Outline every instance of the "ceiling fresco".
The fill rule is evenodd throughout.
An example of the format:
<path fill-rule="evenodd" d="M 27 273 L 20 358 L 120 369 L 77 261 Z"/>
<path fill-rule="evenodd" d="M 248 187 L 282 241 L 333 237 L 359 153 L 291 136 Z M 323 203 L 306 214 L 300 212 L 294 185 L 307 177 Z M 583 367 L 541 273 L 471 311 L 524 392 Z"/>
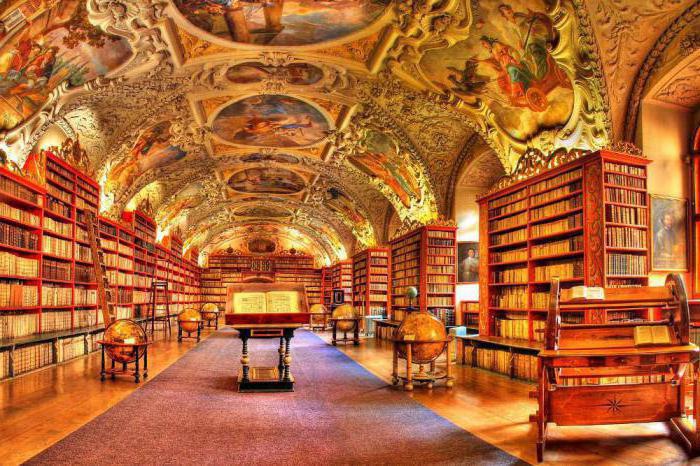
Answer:
<path fill-rule="evenodd" d="M 298 249 L 314 254 L 320 264 L 346 257 L 365 247 L 382 243 L 402 225 L 427 223 L 449 215 L 456 183 L 484 188 L 514 169 L 529 147 L 547 152 L 559 147 L 595 149 L 623 139 L 634 141 L 638 104 L 649 97 L 670 104 L 696 105 L 699 2 L 691 0 L 518 0 L 478 0 L 408 1 L 370 0 L 231 2 L 219 0 L 12 0 L 0 3 L 0 146 L 19 167 L 42 143 L 42 136 L 57 129 L 86 148 L 91 172 L 103 187 L 103 214 L 117 219 L 122 210 L 148 204 L 162 232 L 180 227 L 188 247 L 197 246 L 205 255 L 224 247 L 248 252 L 250 244 L 275 244 L 276 250 Z"/>

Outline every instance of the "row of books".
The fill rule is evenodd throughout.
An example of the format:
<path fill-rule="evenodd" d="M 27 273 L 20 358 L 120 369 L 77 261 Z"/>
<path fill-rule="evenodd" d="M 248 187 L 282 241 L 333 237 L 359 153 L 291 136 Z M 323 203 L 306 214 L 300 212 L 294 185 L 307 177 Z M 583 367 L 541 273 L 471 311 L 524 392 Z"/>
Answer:
<path fill-rule="evenodd" d="M 528 319 L 518 318 L 498 318 L 495 320 L 496 324 L 496 334 L 504 338 L 519 339 L 529 339 L 529 328 L 530 322 Z M 543 320 L 533 320 L 532 323 L 534 341 L 544 341 L 544 329 L 547 323 Z"/>
<path fill-rule="evenodd" d="M 64 223 L 53 219 L 49 217 L 44 217 L 44 229 L 59 235 L 70 237 L 72 236 L 73 229 L 73 225 L 69 223 Z"/>
<path fill-rule="evenodd" d="M 531 248 L 531 254 L 533 258 L 549 256 L 573 252 L 583 251 L 584 246 L 583 235 L 579 235 L 571 238 L 545 243 L 533 245 Z"/>
<path fill-rule="evenodd" d="M 72 247 L 73 243 L 69 241 L 58 238 L 48 236 L 44 236 L 42 243 L 42 251 L 52 255 L 69 259 L 72 257 L 73 249 Z"/>
<path fill-rule="evenodd" d="M 604 162 L 604 168 L 606 171 L 625 174 L 642 177 L 646 175 L 646 170 L 644 167 L 640 167 L 631 165 L 621 164 L 610 162 Z"/>
<path fill-rule="evenodd" d="M 429 283 L 427 289 L 429 293 L 453 293 L 455 290 L 455 284 L 437 284 Z"/>
<path fill-rule="evenodd" d="M 10 246 L 30 250 L 38 250 L 39 240 L 38 235 L 30 231 L 20 227 L 4 223 L 0 223 L 0 243 Z"/>
<path fill-rule="evenodd" d="M 524 190 L 520 190 L 515 192 L 498 198 L 490 201 L 488 205 L 489 209 L 494 209 L 506 205 L 525 198 L 528 193 Z"/>
<path fill-rule="evenodd" d="M 647 275 L 647 258 L 645 255 L 623 254 L 608 254 L 606 259 L 607 263 L 607 273 L 611 275 Z"/>
<path fill-rule="evenodd" d="M 562 279 L 582 278 L 584 274 L 584 263 L 582 259 L 565 260 L 548 263 L 545 265 L 539 265 L 534 268 L 535 277 L 535 281 L 548 281 L 555 277 Z"/>
<path fill-rule="evenodd" d="M 646 230 L 631 228 L 608 226 L 605 231 L 606 245 L 610 247 L 629 248 L 647 248 L 647 234 Z"/>
<path fill-rule="evenodd" d="M 14 375 L 19 375 L 45 366 L 53 363 L 53 358 L 52 343 L 47 342 L 29 346 L 25 346 L 14 349 L 12 353 L 12 362 Z"/>
<path fill-rule="evenodd" d="M 388 269 L 387 267 L 375 266 L 370 266 L 369 270 L 371 274 L 380 275 L 387 275 L 388 273 Z"/>
<path fill-rule="evenodd" d="M 530 193 L 533 194 L 550 189 L 569 182 L 580 179 L 582 176 L 582 171 L 581 167 L 576 169 L 572 170 L 534 184 L 530 188 Z"/>
<path fill-rule="evenodd" d="M 73 211 L 71 206 L 57 199 L 47 196 L 46 199 L 46 210 L 63 217 L 71 219 L 73 218 Z"/>
<path fill-rule="evenodd" d="M 41 325 L 43 333 L 51 333 L 61 331 L 70 330 L 72 323 L 72 312 L 69 310 L 44 310 L 41 314 Z"/>
<path fill-rule="evenodd" d="M 527 286 L 514 286 L 512 287 L 499 287 L 499 289 L 491 294 L 491 300 L 490 305 L 494 307 L 513 309 L 525 309 L 527 306 Z"/>
<path fill-rule="evenodd" d="M 73 195 L 71 192 L 61 188 L 52 183 L 46 183 L 47 194 L 56 198 L 66 203 L 71 204 L 73 201 Z"/>
<path fill-rule="evenodd" d="M 40 226 L 40 217 L 32 212 L 14 207 L 4 202 L 0 202 L 0 216 L 12 219 L 29 225 L 36 226 Z"/>
<path fill-rule="evenodd" d="M 531 234 L 532 238 L 542 237 L 564 232 L 583 227 L 583 215 L 579 213 L 565 218 L 550 222 L 534 225 L 531 228 Z"/>
<path fill-rule="evenodd" d="M 91 266 L 82 264 L 75 264 L 75 281 L 85 283 L 92 283 L 96 282 L 94 267 L 95 266 Z M 46 258 L 43 262 L 46 263 Z"/>
<path fill-rule="evenodd" d="M 427 307 L 446 307 L 454 305 L 454 297 L 436 296 L 427 296 Z"/>
<path fill-rule="evenodd" d="M 640 314 L 639 310 L 630 310 L 626 311 L 608 311 L 606 315 L 608 322 L 623 322 L 632 321 L 647 320 L 646 317 Z"/>
<path fill-rule="evenodd" d="M 606 221 L 610 222 L 644 226 L 648 225 L 648 211 L 646 207 L 629 207 L 613 205 L 606 205 Z"/>
<path fill-rule="evenodd" d="M 522 283 L 528 281 L 528 271 L 527 267 L 518 267 L 516 268 L 509 268 L 498 270 L 493 271 L 491 274 L 491 283 Z"/>
<path fill-rule="evenodd" d="M 511 369 L 513 372 L 513 376 L 517 378 L 532 381 L 536 380 L 538 375 L 537 368 L 537 357 L 535 356 L 490 349 L 479 348 L 476 352 L 466 351 L 466 362 L 470 365 L 506 375 L 511 375 Z"/>
<path fill-rule="evenodd" d="M 0 251 L 0 274 L 14 276 L 29 278 L 36 278 L 39 274 L 39 263 L 38 259 L 27 258 L 13 254 L 8 252 Z"/>
<path fill-rule="evenodd" d="M 428 254 L 432 255 L 436 255 L 441 256 L 439 255 L 449 256 L 454 255 L 455 251 L 454 247 L 429 247 L 428 250 Z"/>
<path fill-rule="evenodd" d="M 450 308 L 433 308 L 429 309 L 429 313 L 443 322 L 447 326 L 455 326 L 455 313 L 454 309 Z"/>
<path fill-rule="evenodd" d="M 530 217 L 531 221 L 535 221 L 563 213 L 572 210 L 580 208 L 583 206 L 583 195 L 577 195 L 577 196 L 553 203 L 537 208 L 530 210 Z"/>
<path fill-rule="evenodd" d="M 494 231 L 522 226 L 526 224 L 528 220 L 527 213 L 524 212 L 519 214 L 511 216 L 489 221 L 489 231 Z"/>
<path fill-rule="evenodd" d="M 646 206 L 646 193 L 636 191 L 632 191 L 622 188 L 609 188 L 605 188 L 606 198 L 608 201 L 627 204 L 632 204 L 642 206 Z"/>
<path fill-rule="evenodd" d="M 525 228 L 520 229 L 498 234 L 490 234 L 490 244 L 493 246 L 508 244 L 527 240 L 527 229 Z"/>
<path fill-rule="evenodd" d="M 527 260 L 528 256 L 528 252 L 527 248 L 522 248 L 513 250 L 505 251 L 498 251 L 490 253 L 490 263 L 494 264 L 498 263 L 509 262 L 522 261 Z"/>
<path fill-rule="evenodd" d="M 25 285 L 18 281 L 5 281 L 0 283 L 0 307 L 6 308 L 11 307 L 15 308 L 20 307 L 33 307 L 38 305 L 38 287 L 34 285 Z"/>
<path fill-rule="evenodd" d="M 582 184 L 580 180 L 571 183 L 543 193 L 532 196 L 531 201 L 531 208 L 550 202 L 567 195 L 582 190 Z"/>
<path fill-rule="evenodd" d="M 19 313 L 7 314 L 0 314 L 0 340 L 19 338 L 31 335 L 37 333 L 39 328 L 38 314 Z"/>
<path fill-rule="evenodd" d="M 619 174 L 611 173 L 605 173 L 605 182 L 606 184 L 622 186 L 640 189 L 646 189 L 646 180 L 642 178 L 631 177 Z"/>
<path fill-rule="evenodd" d="M 63 287 L 44 284 L 41 289 L 42 301 L 42 306 L 71 306 L 72 304 L 73 293 L 71 288 L 67 288 Z"/>
<path fill-rule="evenodd" d="M 92 289 L 80 287 L 75 287 L 75 305 L 78 306 L 97 305 L 97 289 Z M 119 302 L 123 302 L 120 299 Z M 121 289 L 117 291 L 121 291 Z"/>
<path fill-rule="evenodd" d="M 429 238 L 428 241 L 428 246 L 443 247 L 448 247 L 453 248 L 454 246 L 454 239 L 442 239 L 444 238 L 437 239 L 433 238 Z"/>
<path fill-rule="evenodd" d="M 5 176 L 0 176 L 0 190 L 14 197 L 28 201 L 34 204 L 39 204 L 39 194 L 36 192 L 28 188 Z"/>
<path fill-rule="evenodd" d="M 638 384 L 661 383 L 665 382 L 665 376 L 662 374 L 654 374 L 656 375 L 634 376 L 598 377 L 559 377 L 557 381 L 557 386 L 564 387 L 584 386 L 593 385 L 631 385 Z"/>
<path fill-rule="evenodd" d="M 531 295 L 531 305 L 533 309 L 544 310 L 548 309 L 550 293 L 547 291 L 533 291 Z"/>
<path fill-rule="evenodd" d="M 81 356 L 85 355 L 85 340 L 83 336 L 78 336 L 70 338 L 66 338 L 59 340 L 56 349 L 56 358 L 58 363 L 64 362 L 75 358 Z"/>
<path fill-rule="evenodd" d="M 429 264 L 426 269 L 428 275 L 435 274 L 454 274 L 455 270 L 454 264 L 450 266 L 446 265 L 435 265 Z"/>
<path fill-rule="evenodd" d="M 455 237 L 455 232 L 453 231 L 431 230 L 428 230 L 427 233 L 428 238 L 447 238 L 454 239 Z"/>
<path fill-rule="evenodd" d="M 454 284 L 454 278 L 449 275 L 429 275 L 428 278 L 428 283 Z"/>
<path fill-rule="evenodd" d="M 428 265 L 450 265 L 456 263 L 456 259 L 455 255 L 445 256 L 446 257 L 438 256 L 428 256 Z"/>
<path fill-rule="evenodd" d="M 489 218 L 505 216 L 514 213 L 527 209 L 528 205 L 527 198 L 519 201 L 499 207 L 495 208 L 489 210 Z"/>

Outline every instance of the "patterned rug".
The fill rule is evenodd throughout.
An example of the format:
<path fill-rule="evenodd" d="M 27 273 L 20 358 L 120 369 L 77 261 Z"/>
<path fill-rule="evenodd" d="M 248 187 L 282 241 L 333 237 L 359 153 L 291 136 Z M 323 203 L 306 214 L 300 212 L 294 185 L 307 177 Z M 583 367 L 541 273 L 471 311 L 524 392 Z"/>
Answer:
<path fill-rule="evenodd" d="M 294 393 L 237 393 L 235 383 L 239 365 L 241 344 L 234 331 L 225 329 L 213 335 L 145 385 L 103 414 L 30 460 L 27 464 L 119 464 L 248 464 L 303 465 L 362 464 L 524 464 L 517 459 L 465 431 L 421 405 L 402 391 L 389 386 L 341 352 L 310 332 L 300 330 L 292 341 L 292 370 L 297 382 Z M 276 365 L 278 339 L 257 340 L 250 340 L 252 365 Z"/>

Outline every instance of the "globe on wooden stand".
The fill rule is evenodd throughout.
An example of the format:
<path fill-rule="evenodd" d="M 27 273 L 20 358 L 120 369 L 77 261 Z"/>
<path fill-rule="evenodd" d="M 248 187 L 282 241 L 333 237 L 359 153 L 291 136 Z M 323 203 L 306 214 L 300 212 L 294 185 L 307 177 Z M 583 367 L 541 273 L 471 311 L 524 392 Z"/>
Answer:
<path fill-rule="evenodd" d="M 395 386 L 403 379 L 405 390 L 413 390 L 413 382 L 425 383 L 431 389 L 436 380 L 445 379 L 447 387 L 452 387 L 454 382 L 451 371 L 451 363 L 448 344 L 452 338 L 447 333 L 443 322 L 423 310 L 416 312 L 409 306 L 409 312 L 394 333 L 393 342 L 393 368 L 392 381 Z M 446 354 L 446 368 L 444 372 L 436 371 L 436 361 L 442 354 Z M 413 287 L 409 287 L 405 294 L 410 303 L 418 295 L 417 290 Z M 406 370 L 404 375 L 399 374 L 398 365 L 399 359 L 406 360 Z M 414 372 L 413 367 L 414 363 L 420 366 L 418 372 Z M 424 368 L 427 364 L 429 369 Z"/>
<path fill-rule="evenodd" d="M 342 304 L 334 309 L 330 319 L 332 326 L 332 345 L 337 345 L 337 342 L 341 342 L 345 343 L 352 342 L 355 346 L 359 345 L 359 330 L 361 317 L 357 315 L 357 314 L 351 304 Z M 338 340 L 337 335 L 338 331 L 343 332 L 344 337 Z M 353 338 L 348 338 L 347 333 L 351 331 L 353 332 Z"/>
<path fill-rule="evenodd" d="M 328 314 L 326 309 L 323 304 L 318 303 L 311 306 L 309 310 L 310 314 L 310 326 L 312 330 L 319 329 L 323 330 L 327 327 Z"/>
<path fill-rule="evenodd" d="M 133 375 L 137 384 L 141 376 L 139 362 L 143 358 L 143 379 L 147 378 L 147 359 L 149 342 L 145 331 L 139 324 L 129 319 L 120 319 L 109 324 L 105 330 L 103 338 L 98 341 L 102 349 L 101 372 L 101 381 L 105 380 L 107 374 L 110 374 L 113 380 L 117 374 Z M 105 368 L 105 354 L 111 359 L 111 368 Z M 128 370 L 128 365 L 134 363 L 134 370 Z M 116 368 L 116 364 L 121 364 L 121 369 Z"/>
<path fill-rule="evenodd" d="M 207 327 L 211 327 L 213 321 L 216 330 L 218 330 L 218 319 L 220 311 L 217 305 L 213 303 L 207 303 L 202 306 L 201 311 L 201 316 Z"/>
<path fill-rule="evenodd" d="M 178 316 L 178 342 L 181 342 L 185 338 L 192 338 L 199 342 L 201 337 L 201 330 L 203 322 L 202 317 L 199 311 L 193 308 L 189 308 L 182 311 Z M 188 334 L 187 336 L 183 336 L 183 332 Z M 196 332 L 196 337 L 191 335 Z"/>

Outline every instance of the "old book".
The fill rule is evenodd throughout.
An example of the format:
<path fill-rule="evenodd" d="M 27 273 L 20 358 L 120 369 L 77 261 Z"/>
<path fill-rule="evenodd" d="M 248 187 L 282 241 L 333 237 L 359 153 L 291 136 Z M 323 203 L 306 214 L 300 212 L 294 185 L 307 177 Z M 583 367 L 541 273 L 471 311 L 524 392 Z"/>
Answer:
<path fill-rule="evenodd" d="M 647 326 L 639 325 L 634 328 L 634 340 L 636 346 L 661 345 L 667 345 L 671 344 L 670 331 L 668 326 L 661 325 Z"/>

